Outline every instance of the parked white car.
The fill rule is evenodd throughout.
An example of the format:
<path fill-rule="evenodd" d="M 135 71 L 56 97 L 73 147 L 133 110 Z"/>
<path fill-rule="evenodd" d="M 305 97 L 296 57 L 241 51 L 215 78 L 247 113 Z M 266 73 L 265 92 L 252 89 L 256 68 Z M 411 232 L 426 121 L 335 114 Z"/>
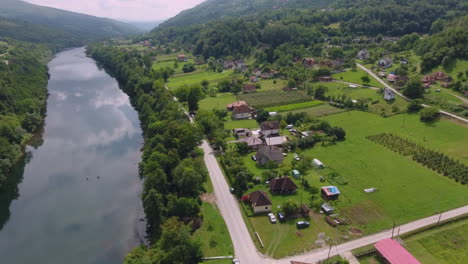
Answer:
<path fill-rule="evenodd" d="M 273 213 L 269 213 L 268 216 L 269 219 L 272 224 L 275 224 L 277 221 L 275 215 Z"/>

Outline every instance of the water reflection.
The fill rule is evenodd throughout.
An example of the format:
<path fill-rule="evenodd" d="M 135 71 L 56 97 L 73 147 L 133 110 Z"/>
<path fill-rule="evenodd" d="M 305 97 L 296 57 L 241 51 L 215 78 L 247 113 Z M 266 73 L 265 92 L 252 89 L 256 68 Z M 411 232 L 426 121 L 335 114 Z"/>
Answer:
<path fill-rule="evenodd" d="M 135 233 L 143 233 L 144 228 L 138 220 L 143 214 L 140 201 L 141 185 L 137 175 L 142 141 L 137 114 L 131 107 L 127 96 L 119 90 L 116 81 L 97 68 L 94 61 L 84 56 L 84 48 L 62 52 L 49 65 L 50 73 L 48 108 L 44 136 L 44 146 L 32 151 L 34 158 L 24 168 L 24 179 L 17 189 L 15 200 L 20 193 L 20 197 L 10 204 L 10 217 L 5 219 L 3 228 L 0 232 L 0 254 L 2 263 L 46 263 L 86 263 L 108 264 L 121 262 L 125 253 L 140 242 Z"/>

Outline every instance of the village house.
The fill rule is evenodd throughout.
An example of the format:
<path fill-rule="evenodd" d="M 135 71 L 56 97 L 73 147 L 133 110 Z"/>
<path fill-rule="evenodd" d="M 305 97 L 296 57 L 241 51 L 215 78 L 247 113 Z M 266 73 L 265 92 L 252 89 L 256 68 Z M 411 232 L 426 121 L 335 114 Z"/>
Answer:
<path fill-rule="evenodd" d="M 388 57 L 386 57 L 378 61 L 378 66 L 382 68 L 389 68 L 391 67 L 393 63 L 391 59 Z"/>
<path fill-rule="evenodd" d="M 395 94 L 391 89 L 385 88 L 384 91 L 384 99 L 388 101 L 394 100 L 395 98 Z"/>
<path fill-rule="evenodd" d="M 304 67 L 309 68 L 314 67 L 316 63 L 316 62 L 314 58 L 305 58 L 302 61 L 302 65 L 303 63 Z"/>
<path fill-rule="evenodd" d="M 263 147 L 263 141 L 257 137 L 253 135 L 247 137 L 241 138 L 240 139 L 236 141 L 242 143 L 247 143 L 248 146 L 252 149 L 261 149 L 259 148 Z"/>
<path fill-rule="evenodd" d="M 327 186 L 321 188 L 321 194 L 324 199 L 330 200 L 334 200 L 338 199 L 340 192 L 336 186 Z"/>
<path fill-rule="evenodd" d="M 272 146 L 264 146 L 258 150 L 255 156 L 257 163 L 258 164 L 262 166 L 268 163 L 269 162 L 273 162 L 277 164 L 281 164 L 283 162 L 284 158 L 284 157 L 280 148 Z"/>
<path fill-rule="evenodd" d="M 223 62 L 223 68 L 226 69 L 231 69 L 235 66 L 234 61 L 230 60 L 227 60 Z"/>
<path fill-rule="evenodd" d="M 390 83 L 395 83 L 397 80 L 398 82 L 399 76 L 394 74 L 395 73 L 392 73 L 387 76 L 387 81 Z"/>
<path fill-rule="evenodd" d="M 243 87 L 243 93 L 245 94 L 249 93 L 253 93 L 256 92 L 256 85 L 254 84 L 244 84 Z"/>
<path fill-rule="evenodd" d="M 343 66 L 345 64 L 345 60 L 342 58 L 338 58 L 332 61 L 333 65 L 333 67 Z"/>
<path fill-rule="evenodd" d="M 181 54 L 180 53 L 177 57 L 177 60 L 180 62 L 187 62 L 188 60 L 186 56 L 187 55 Z"/>
<path fill-rule="evenodd" d="M 330 60 L 325 60 L 321 62 L 320 61 L 320 66 L 323 67 L 327 67 L 332 68 L 334 65 L 332 61 Z"/>
<path fill-rule="evenodd" d="M 332 82 L 335 80 L 330 76 L 321 76 L 317 78 L 319 79 L 318 80 L 321 82 Z"/>
<path fill-rule="evenodd" d="M 290 177 L 284 176 L 286 177 L 276 178 L 271 180 L 269 184 L 270 186 L 270 191 L 275 194 L 292 194 L 296 192 L 298 187 L 297 186 L 291 179 Z"/>
<path fill-rule="evenodd" d="M 233 103 L 227 105 L 227 109 L 230 111 L 231 111 L 236 107 L 238 107 L 242 105 L 247 105 L 248 107 L 248 104 L 244 101 L 237 101 Z"/>
<path fill-rule="evenodd" d="M 249 194 L 249 196 L 252 208 L 254 213 L 262 213 L 271 212 L 272 207 L 272 203 L 270 199 L 267 194 L 263 191 L 262 190 L 258 190 Z"/>
<path fill-rule="evenodd" d="M 235 61 L 235 69 L 240 71 L 246 69 L 247 67 L 246 63 L 242 60 L 239 60 Z"/>
<path fill-rule="evenodd" d="M 261 123 L 260 128 L 261 129 L 260 134 L 264 137 L 268 137 L 274 135 L 279 135 L 280 131 L 280 125 L 279 121 L 269 121 Z"/>
<path fill-rule="evenodd" d="M 361 60 L 366 60 L 368 59 L 370 55 L 367 49 L 363 49 L 359 51 L 357 55 L 357 58 Z"/>
<path fill-rule="evenodd" d="M 234 136 L 239 137 L 246 137 L 251 135 L 252 134 L 250 130 L 249 129 L 239 128 L 235 128 L 237 129 L 233 129 L 233 132 Z"/>
<path fill-rule="evenodd" d="M 260 77 L 263 79 L 268 79 L 272 78 L 272 74 L 269 72 L 262 72 Z"/>
<path fill-rule="evenodd" d="M 250 82 L 253 82 L 254 83 L 259 81 L 257 77 L 258 76 L 251 76 L 250 78 Z"/>
<path fill-rule="evenodd" d="M 232 117 L 236 120 L 249 119 L 251 116 L 251 108 L 247 105 L 243 105 L 235 107 L 234 106 Z"/>

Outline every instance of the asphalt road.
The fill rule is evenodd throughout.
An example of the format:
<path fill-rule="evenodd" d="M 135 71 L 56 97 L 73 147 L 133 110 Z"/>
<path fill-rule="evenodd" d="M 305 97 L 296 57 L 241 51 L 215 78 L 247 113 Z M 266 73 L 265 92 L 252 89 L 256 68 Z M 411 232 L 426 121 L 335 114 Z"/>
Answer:
<path fill-rule="evenodd" d="M 214 192 L 219 210 L 225 221 L 231 237 L 235 252 L 235 257 L 239 259 L 242 264 L 290 264 L 291 260 L 310 263 L 314 263 L 327 258 L 329 251 L 329 247 L 313 250 L 306 253 L 277 260 L 263 255 L 257 250 L 252 238 L 254 234 L 250 234 L 244 221 L 237 201 L 234 196 L 230 193 L 229 186 L 215 157 L 212 150 L 207 141 L 203 141 L 202 146 L 205 153 L 204 159 L 214 188 Z M 468 205 L 446 212 L 418 220 L 399 226 L 395 227 L 395 234 L 403 234 L 435 223 L 462 215 L 468 214 Z M 337 245 L 332 247 L 330 256 L 344 254 L 349 251 L 368 245 L 373 244 L 383 239 L 392 237 L 392 228 L 381 232 L 358 239 Z"/>
<path fill-rule="evenodd" d="M 413 101 L 411 99 L 405 96 L 401 93 L 389 85 L 381 79 L 375 74 L 373 72 L 362 65 L 358 63 L 356 63 L 357 66 L 365 71 L 372 76 L 378 81 L 383 84 L 386 88 L 390 89 L 396 94 L 405 99 L 409 101 Z M 440 110 L 440 113 L 450 117 L 458 120 L 464 122 L 468 123 L 468 119 L 466 119 L 448 112 Z M 423 107 L 431 107 L 428 105 L 422 104 Z"/>

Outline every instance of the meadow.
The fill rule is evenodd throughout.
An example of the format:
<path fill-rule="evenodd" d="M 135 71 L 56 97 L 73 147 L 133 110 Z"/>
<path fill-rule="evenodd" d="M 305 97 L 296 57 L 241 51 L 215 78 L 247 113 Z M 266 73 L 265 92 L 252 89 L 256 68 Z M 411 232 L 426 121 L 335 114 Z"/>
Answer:
<path fill-rule="evenodd" d="M 233 78 L 235 75 L 233 70 L 227 70 L 220 73 L 209 71 L 201 71 L 197 70 L 197 71 L 191 73 L 174 75 L 173 77 L 169 79 L 168 83 L 168 87 L 172 89 L 184 85 L 188 85 L 188 86 L 200 84 L 204 79 L 210 82 L 217 82 L 229 78 Z"/>
<path fill-rule="evenodd" d="M 435 172 L 420 165 L 411 159 L 400 155 L 366 139 L 366 136 L 386 132 L 393 133 L 420 143 L 433 149 L 441 151 L 468 164 L 468 127 L 460 125 L 444 119 L 429 125 L 419 121 L 419 116 L 407 114 L 384 118 L 374 114 L 357 111 L 348 112 L 322 117 L 335 126 L 343 127 L 346 131 L 346 140 L 332 145 L 322 146 L 318 144 L 313 148 L 303 151 L 303 155 L 321 160 L 327 168 L 323 170 L 311 170 L 304 178 L 313 186 L 322 187 L 330 184 L 338 186 L 342 194 L 338 200 L 332 203 L 340 216 L 348 221 L 350 225 L 335 229 L 328 226 L 320 215 L 311 217 L 311 228 L 304 230 L 297 234 L 293 223 L 271 225 L 266 216 L 247 217 L 248 221 L 254 230 L 259 232 L 266 245 L 264 252 L 276 258 L 316 247 L 311 241 L 315 241 L 319 232 L 323 232 L 334 241 L 345 242 L 345 236 L 356 238 L 349 234 L 349 228 L 354 228 L 362 235 L 368 235 L 390 227 L 395 223 L 398 225 L 447 210 L 468 204 L 468 188 Z M 309 203 L 310 194 L 298 189 L 297 194 L 285 196 L 270 195 L 275 209 L 289 199 Z M 261 176 L 265 169 L 258 168 L 250 158 L 253 153 L 244 157 L 244 162 L 249 170 L 256 176 Z M 327 176 L 333 170 L 344 177 L 350 183 L 343 185 L 338 184 Z M 247 193 L 259 188 L 265 190 L 269 188 L 261 183 Z M 378 188 L 375 193 L 364 193 L 365 188 Z M 283 166 L 288 166 L 291 160 L 291 153 L 286 159 Z M 319 182 L 320 175 L 325 176 L 326 182 Z"/>
<path fill-rule="evenodd" d="M 317 117 L 335 114 L 343 112 L 347 111 L 346 110 L 331 106 L 328 104 L 323 104 L 321 105 L 307 108 L 299 110 L 291 111 L 293 113 L 299 113 L 304 112 L 308 115 L 313 117 Z"/>
<path fill-rule="evenodd" d="M 287 92 L 271 90 L 271 91 L 260 92 L 248 94 L 242 94 L 237 96 L 239 100 L 247 101 L 246 102 L 253 107 L 262 108 L 290 104 L 303 102 L 310 101 L 311 97 L 306 94 L 305 92 L 301 91 L 293 91 Z"/>
<path fill-rule="evenodd" d="M 208 96 L 203 99 L 199 101 L 199 106 L 200 110 L 226 109 L 226 106 L 229 104 L 237 101 L 236 97 L 233 94 L 229 93 L 219 93 L 215 96 L 217 97 L 212 97 Z"/>
<path fill-rule="evenodd" d="M 333 78 L 337 80 L 341 80 L 347 82 L 358 84 L 364 84 L 361 79 L 362 76 L 367 76 L 371 79 L 368 85 L 373 87 L 384 88 L 384 86 L 379 82 L 363 70 L 362 69 L 358 69 L 355 71 L 348 70 L 348 71 L 335 74 L 332 75 Z"/>
<path fill-rule="evenodd" d="M 269 112 L 279 112 L 292 111 L 302 109 L 304 109 L 317 106 L 324 104 L 322 101 L 310 101 L 306 102 L 291 104 L 279 106 L 270 107 L 263 109 Z"/>

